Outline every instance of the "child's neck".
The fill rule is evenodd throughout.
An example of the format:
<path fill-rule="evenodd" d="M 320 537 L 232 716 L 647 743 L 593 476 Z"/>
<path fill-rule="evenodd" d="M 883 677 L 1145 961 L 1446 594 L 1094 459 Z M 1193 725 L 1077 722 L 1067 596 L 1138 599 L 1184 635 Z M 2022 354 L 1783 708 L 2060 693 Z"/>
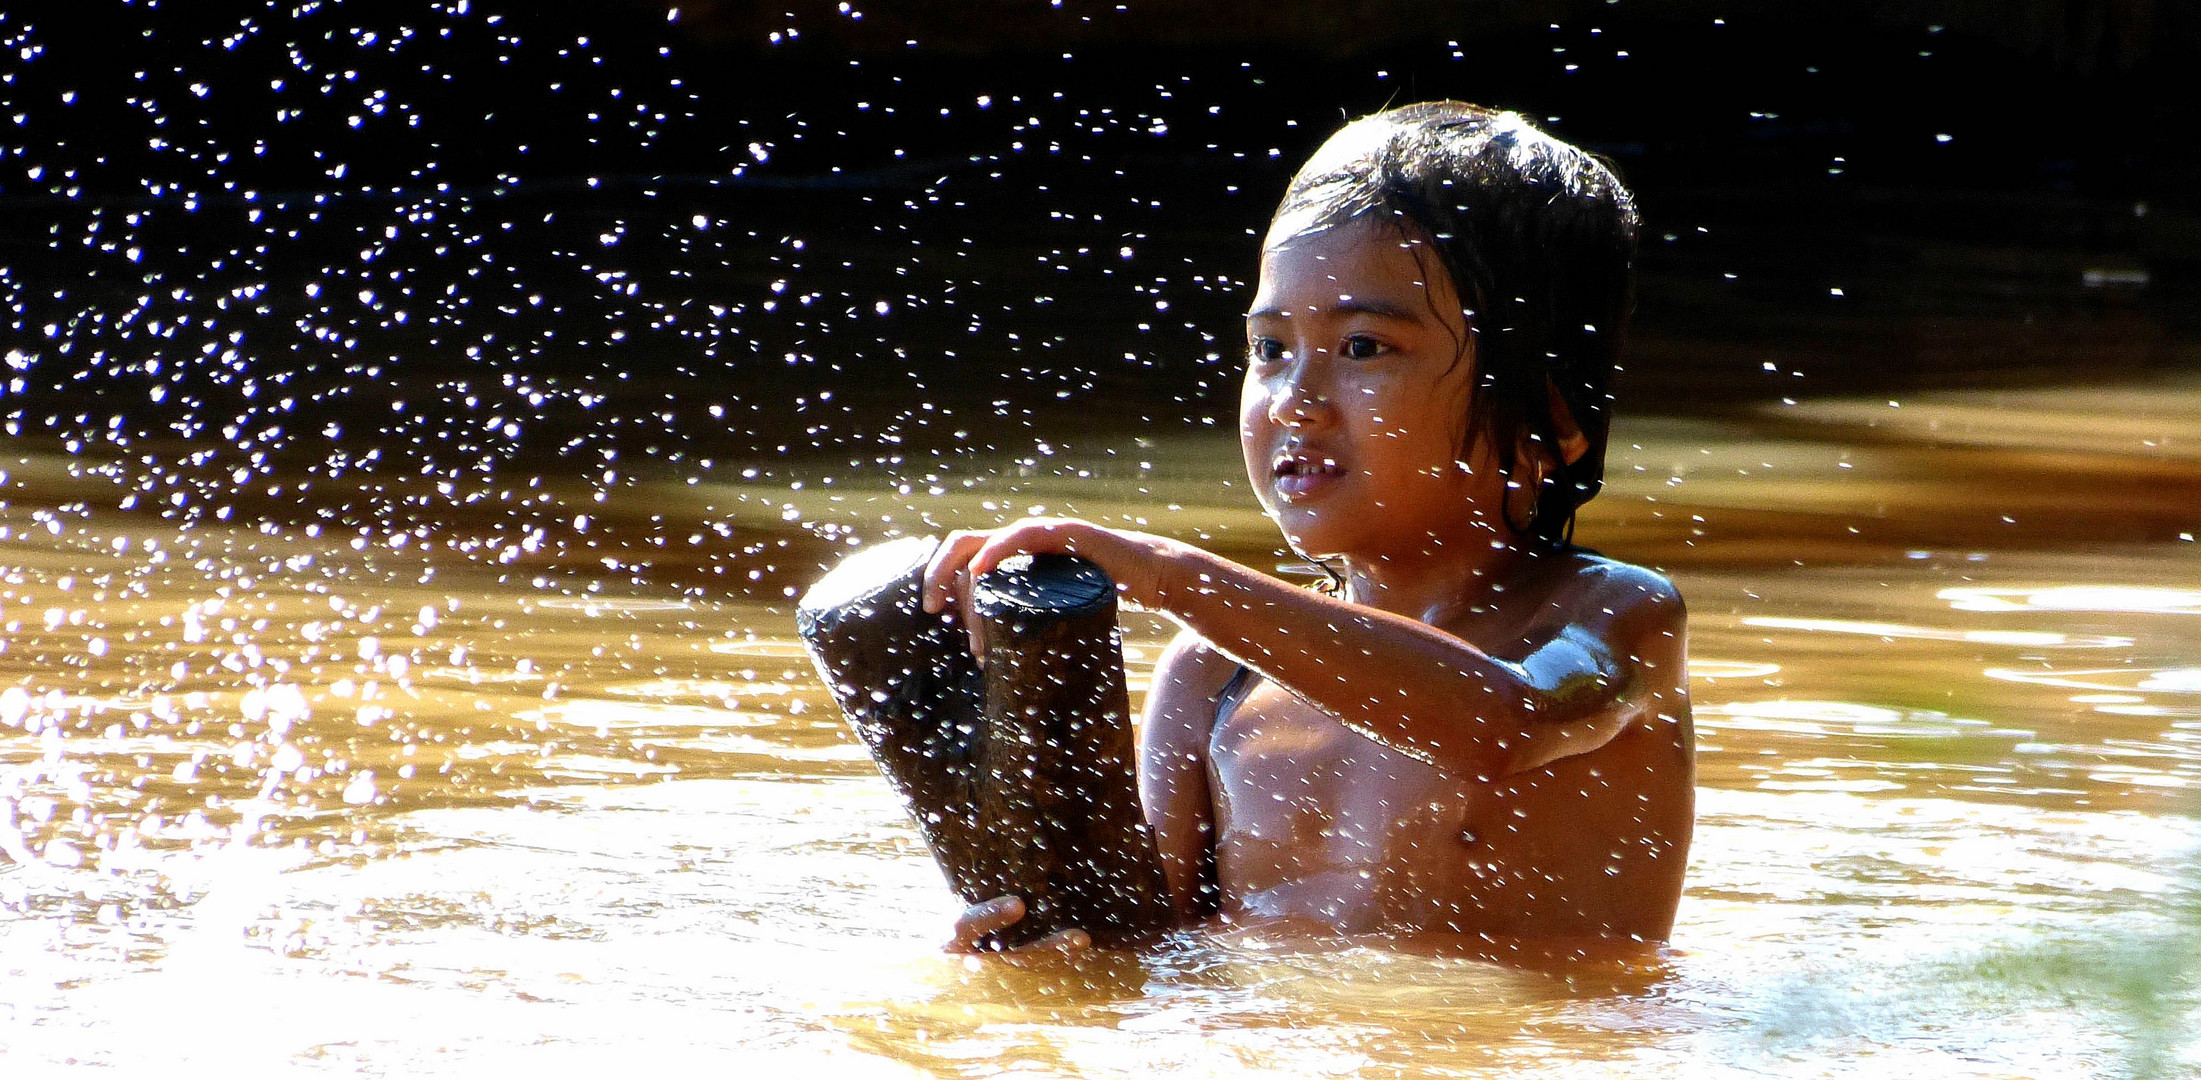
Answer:
<path fill-rule="evenodd" d="M 1497 598 L 1539 552 L 1535 545 L 1518 541 L 1483 542 L 1449 549 L 1438 545 L 1424 552 L 1345 559 L 1345 597 L 1352 601 L 1432 624 L 1444 622 L 1469 608 L 1498 602 Z"/>

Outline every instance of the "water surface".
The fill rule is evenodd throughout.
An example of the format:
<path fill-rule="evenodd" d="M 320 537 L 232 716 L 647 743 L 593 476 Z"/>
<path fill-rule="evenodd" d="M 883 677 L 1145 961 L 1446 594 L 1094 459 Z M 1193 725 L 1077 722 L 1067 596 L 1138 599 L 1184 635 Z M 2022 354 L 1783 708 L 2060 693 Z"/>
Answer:
<path fill-rule="evenodd" d="M 138 1074 L 291 1070 L 428 1075 L 827 1063 L 855 1075 L 1641 1075 L 1680 1067 L 1710 1075 L 2154 1076 L 2194 1070 L 2201 918 L 2195 806 L 2201 759 L 2201 387 L 2190 379 L 2061 391 L 1946 393 L 1627 419 L 1615 434 L 1609 491 L 1584 513 L 1583 541 L 1671 571 L 1690 604 L 1702 815 L 1673 947 L 1652 961 L 1512 968 L 1391 948 L 1240 940 L 1020 963 L 939 954 L 956 901 L 800 654 L 789 596 L 851 544 L 1045 508 L 1184 535 L 1261 566 L 1285 559 L 1245 490 L 1228 435 L 1200 425 L 1131 435 L 1065 433 L 1042 453 L 864 473 L 796 459 L 678 470 L 620 489 L 484 484 L 404 529 L 306 527 L 271 514 L 182 525 L 133 506 L 120 462 L 16 449 L 0 467 L 0 1058 L 14 1076 L 91 1063 Z M 1168 628 L 1132 614 L 1127 647 L 1135 695 Z"/>

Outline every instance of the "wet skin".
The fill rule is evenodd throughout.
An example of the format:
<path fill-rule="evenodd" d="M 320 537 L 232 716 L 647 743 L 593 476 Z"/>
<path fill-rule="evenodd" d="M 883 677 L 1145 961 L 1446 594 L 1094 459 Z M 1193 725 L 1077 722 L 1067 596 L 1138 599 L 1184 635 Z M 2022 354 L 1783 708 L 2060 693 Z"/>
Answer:
<path fill-rule="evenodd" d="M 1693 813 L 1691 790 L 1671 778 L 1690 775 L 1691 748 L 1680 688 L 1660 679 L 1659 667 L 1679 672 L 1679 643 L 1637 649 L 1640 674 L 1623 692 L 1636 716 L 1598 748 L 1498 777 L 1421 759 L 1347 728 L 1299 697 L 1265 680 L 1208 732 L 1205 790 L 1212 803 L 1217 866 L 1226 917 L 1308 920 L 1345 932 L 1432 930 L 1510 938 L 1666 938 L 1680 889 Z M 1640 590 L 1646 604 L 1679 606 L 1622 566 L 1584 556 L 1564 556 L 1513 580 L 1505 601 L 1442 626 L 1465 640 L 1486 642 L 1493 657 L 1517 661 L 1569 631 L 1565 595 L 1577 591 Z M 1186 656 L 1185 675 L 1203 683 L 1216 664 Z M 1584 687 L 1585 697 L 1601 697 L 1602 687 Z M 1186 733 L 1198 738 L 1196 714 Z"/>
<path fill-rule="evenodd" d="M 1223 920 L 1304 922 L 1343 932 L 1446 933 L 1481 938 L 1662 940 L 1671 928 L 1694 812 L 1683 607 L 1666 580 L 1643 568 L 1522 540 L 1503 522 L 1524 519 L 1530 490 L 1509 490 L 1487 441 L 1466 439 L 1466 402 L 1474 382 L 1473 333 L 1433 256 L 1394 228 L 1356 223 L 1269 242 L 1252 311 L 1240 428 L 1249 479 L 1295 549 L 1342 566 L 1345 595 L 1335 598 L 1287 584 L 1174 540 L 1065 520 L 1027 520 L 989 532 L 951 535 L 928 571 L 927 606 L 953 607 L 974 575 L 1021 551 L 1071 551 L 1099 562 L 1131 603 L 1170 615 L 1186 629 L 1158 663 L 1142 726 L 1141 791 L 1181 913 L 1190 921 L 1201 868 L 1213 858 Z M 1014 905 L 980 906 L 959 922 L 959 943 L 1018 914 Z M 1241 662 L 1261 674 L 1253 690 L 1218 720 L 1219 693 Z M 1526 461 L 1580 452 L 1564 422 L 1559 447 L 1520 446 Z"/>

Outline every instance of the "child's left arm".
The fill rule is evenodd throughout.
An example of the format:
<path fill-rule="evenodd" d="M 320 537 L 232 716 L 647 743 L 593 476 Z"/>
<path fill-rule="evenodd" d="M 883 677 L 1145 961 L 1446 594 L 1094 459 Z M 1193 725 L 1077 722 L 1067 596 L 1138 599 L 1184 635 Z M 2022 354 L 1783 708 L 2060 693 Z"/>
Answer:
<path fill-rule="evenodd" d="M 967 590 L 969 580 L 1017 553 L 1070 552 L 1091 559 L 1109 573 L 1128 602 L 1170 615 L 1218 649 L 1247 664 L 1368 738 L 1427 763 L 1466 775 L 1496 778 L 1600 748 L 1630 725 L 1658 720 L 1676 722 L 1686 708 L 1682 603 L 1668 584 L 1651 572 L 1617 563 L 1589 565 L 1563 584 L 1509 661 L 1448 632 L 1407 617 L 1311 592 L 1177 541 L 1070 520 L 1025 520 L 988 533 L 956 533 L 943 543 L 927 573 L 927 610 L 941 610 Z"/>

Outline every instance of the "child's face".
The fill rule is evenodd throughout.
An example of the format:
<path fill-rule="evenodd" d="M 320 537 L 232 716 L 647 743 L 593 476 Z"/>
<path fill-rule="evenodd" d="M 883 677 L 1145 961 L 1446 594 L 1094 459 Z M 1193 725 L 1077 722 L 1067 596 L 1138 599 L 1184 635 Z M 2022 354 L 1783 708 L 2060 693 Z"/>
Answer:
<path fill-rule="evenodd" d="M 1356 221 L 1270 246 L 1263 254 L 1258 292 L 1248 316 L 1248 363 L 1241 403 L 1241 439 L 1249 477 L 1262 503 L 1297 551 L 1311 557 L 1409 557 L 1445 544 L 1487 543 L 1502 518 L 1503 485 L 1483 448 L 1462 455 L 1475 367 L 1461 304 L 1434 251 L 1386 226 Z"/>

